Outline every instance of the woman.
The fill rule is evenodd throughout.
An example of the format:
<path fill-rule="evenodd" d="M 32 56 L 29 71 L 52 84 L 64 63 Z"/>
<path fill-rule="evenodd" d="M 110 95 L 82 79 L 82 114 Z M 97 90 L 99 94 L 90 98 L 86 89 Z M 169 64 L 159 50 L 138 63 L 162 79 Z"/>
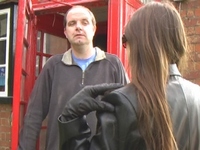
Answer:
<path fill-rule="evenodd" d="M 108 94 L 100 101 L 93 100 L 99 94 L 103 94 L 105 91 L 114 87 L 109 85 L 99 85 L 87 88 L 79 93 L 68 102 L 60 118 L 60 149 L 65 150 L 89 149 L 92 150 L 180 150 L 200 150 L 200 87 L 182 78 L 178 68 L 182 67 L 188 47 L 185 33 L 183 23 L 178 12 L 171 3 L 150 2 L 136 11 L 126 26 L 123 38 L 124 43 L 128 52 L 129 62 L 131 73 L 131 83 Z M 88 139 L 90 131 L 84 118 L 84 115 L 94 110 L 97 110 L 98 126 L 97 133 L 90 142 Z M 108 104 L 112 104 L 113 108 Z"/>

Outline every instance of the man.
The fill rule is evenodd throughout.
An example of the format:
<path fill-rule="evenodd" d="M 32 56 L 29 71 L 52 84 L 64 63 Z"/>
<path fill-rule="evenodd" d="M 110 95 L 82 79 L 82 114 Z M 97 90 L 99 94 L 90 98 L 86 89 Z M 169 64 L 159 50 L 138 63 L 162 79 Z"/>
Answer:
<path fill-rule="evenodd" d="M 53 56 L 53 57 L 48 60 L 37 79 L 30 98 L 28 108 L 24 120 L 24 124 L 20 134 L 19 145 L 18 150 L 35 150 L 36 141 L 39 135 L 42 122 L 48 114 L 48 120 L 46 142 L 45 150 L 57 150 L 59 147 L 59 138 L 57 118 L 61 113 L 67 101 L 85 86 L 103 83 L 118 83 L 127 84 L 128 79 L 120 60 L 114 55 L 106 53 L 97 47 L 93 47 L 93 39 L 96 29 L 96 21 L 91 11 L 83 6 L 73 6 L 66 14 L 64 18 L 65 25 L 64 30 L 64 34 L 71 44 L 71 48 L 63 54 Z M 87 115 L 88 121 L 93 133 L 95 132 L 96 120 L 94 113 Z"/>

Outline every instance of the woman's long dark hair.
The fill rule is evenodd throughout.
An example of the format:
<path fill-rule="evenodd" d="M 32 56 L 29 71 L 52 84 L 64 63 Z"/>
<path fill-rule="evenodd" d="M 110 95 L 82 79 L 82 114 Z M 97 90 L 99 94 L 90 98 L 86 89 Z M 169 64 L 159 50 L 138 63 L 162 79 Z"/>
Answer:
<path fill-rule="evenodd" d="M 150 2 L 142 7 L 134 13 L 127 25 L 125 30 L 125 34 L 127 41 L 127 49 L 129 52 L 129 64 L 131 71 L 131 82 L 137 89 L 138 104 L 139 110 L 138 115 L 139 129 L 144 139 L 148 150 L 173 150 L 178 149 L 173 132 L 172 121 L 171 121 L 168 103 L 166 99 L 166 88 L 169 75 L 169 64 L 176 63 L 178 67 L 181 65 L 181 61 L 187 49 L 187 42 L 183 24 L 179 14 L 172 4 L 168 3 L 154 2 Z"/>

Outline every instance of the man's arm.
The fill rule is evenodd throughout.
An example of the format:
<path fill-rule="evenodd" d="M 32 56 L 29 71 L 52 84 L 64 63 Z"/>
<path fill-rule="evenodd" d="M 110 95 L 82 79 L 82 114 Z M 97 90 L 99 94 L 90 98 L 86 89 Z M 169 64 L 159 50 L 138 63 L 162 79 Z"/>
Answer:
<path fill-rule="evenodd" d="M 49 74 L 47 67 L 44 67 L 42 71 L 38 77 L 30 97 L 27 109 L 20 133 L 19 141 L 18 150 L 35 150 L 36 148 L 36 142 L 39 135 L 42 123 L 42 122 L 45 118 L 48 112 L 49 101 L 50 97 L 51 82 Z"/>

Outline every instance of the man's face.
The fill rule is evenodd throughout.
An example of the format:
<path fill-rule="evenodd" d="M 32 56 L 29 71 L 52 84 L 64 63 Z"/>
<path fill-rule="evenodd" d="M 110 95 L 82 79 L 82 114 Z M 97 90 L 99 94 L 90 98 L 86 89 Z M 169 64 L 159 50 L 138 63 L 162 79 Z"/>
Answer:
<path fill-rule="evenodd" d="M 96 25 L 95 27 L 92 23 L 92 18 L 88 11 L 86 9 L 79 7 L 75 8 L 74 8 L 68 12 L 68 15 L 66 16 L 67 21 L 66 26 L 64 32 L 65 35 L 68 39 L 72 46 L 73 45 L 84 45 L 91 44 L 93 41 L 93 37 L 95 33 L 96 29 Z"/>

